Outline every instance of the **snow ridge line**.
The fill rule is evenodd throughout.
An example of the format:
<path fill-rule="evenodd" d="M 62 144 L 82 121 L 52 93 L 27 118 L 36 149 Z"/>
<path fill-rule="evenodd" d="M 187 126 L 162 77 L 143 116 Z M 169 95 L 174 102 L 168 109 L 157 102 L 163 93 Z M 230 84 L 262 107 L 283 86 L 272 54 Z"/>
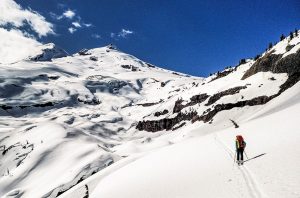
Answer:
<path fill-rule="evenodd" d="M 238 167 L 238 168 L 242 174 L 243 177 L 248 188 L 250 195 L 254 198 L 265 198 L 267 197 L 261 188 L 259 188 L 259 185 L 258 185 L 256 180 L 253 175 L 248 168 L 244 165 L 242 167 Z M 235 156 L 233 151 L 223 142 L 221 141 L 217 135 L 218 134 L 214 134 L 214 138 L 215 140 L 224 150 L 230 157 L 233 161 Z"/>

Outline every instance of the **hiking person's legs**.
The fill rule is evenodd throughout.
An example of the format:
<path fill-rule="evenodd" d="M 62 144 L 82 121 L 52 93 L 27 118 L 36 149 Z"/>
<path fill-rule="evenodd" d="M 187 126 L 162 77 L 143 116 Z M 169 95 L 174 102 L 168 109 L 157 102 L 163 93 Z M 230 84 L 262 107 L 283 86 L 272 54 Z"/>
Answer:
<path fill-rule="evenodd" d="M 241 155 L 241 161 L 243 161 L 243 157 L 244 149 L 241 149 L 240 153 Z"/>
<path fill-rule="evenodd" d="M 237 149 L 237 162 L 238 164 L 242 164 L 243 160 L 243 149 Z"/>

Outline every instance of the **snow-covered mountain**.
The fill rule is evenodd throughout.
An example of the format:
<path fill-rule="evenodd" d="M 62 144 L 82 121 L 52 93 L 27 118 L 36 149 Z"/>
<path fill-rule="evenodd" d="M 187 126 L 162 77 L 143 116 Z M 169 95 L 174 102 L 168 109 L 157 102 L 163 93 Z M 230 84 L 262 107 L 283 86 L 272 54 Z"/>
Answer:
<path fill-rule="evenodd" d="M 298 119 L 300 111 L 300 36 L 296 36 L 292 39 L 288 37 L 255 59 L 247 59 L 236 66 L 224 70 L 206 78 L 195 77 L 159 68 L 120 51 L 111 45 L 105 47 L 81 51 L 71 56 L 53 44 L 38 46 L 33 54 L 11 62 L 0 61 L 0 196 L 7 197 L 131 197 L 161 197 L 165 198 L 184 197 L 300 197 L 300 166 L 298 142 L 300 138 Z M 248 143 L 246 151 L 249 158 L 241 168 L 233 164 L 234 153 L 234 139 L 236 134 L 242 134 Z"/>

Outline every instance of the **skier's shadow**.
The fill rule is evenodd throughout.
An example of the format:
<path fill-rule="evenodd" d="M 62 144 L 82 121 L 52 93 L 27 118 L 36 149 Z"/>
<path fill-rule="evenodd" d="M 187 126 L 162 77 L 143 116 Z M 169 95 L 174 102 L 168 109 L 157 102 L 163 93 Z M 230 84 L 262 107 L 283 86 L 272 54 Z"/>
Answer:
<path fill-rule="evenodd" d="M 258 155 L 254 157 L 248 159 L 243 162 L 245 162 L 249 161 L 262 156 L 266 154 L 267 153 L 263 153 L 263 154 Z"/>

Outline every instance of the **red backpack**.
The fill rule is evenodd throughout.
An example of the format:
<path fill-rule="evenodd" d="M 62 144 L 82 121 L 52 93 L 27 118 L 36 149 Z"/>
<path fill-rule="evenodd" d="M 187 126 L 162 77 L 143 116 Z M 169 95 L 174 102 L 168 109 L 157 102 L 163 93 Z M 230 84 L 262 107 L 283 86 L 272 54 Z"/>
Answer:
<path fill-rule="evenodd" d="M 236 138 L 236 139 L 238 142 L 239 148 L 245 148 L 246 146 L 246 144 L 242 136 L 241 135 L 237 135 Z"/>

